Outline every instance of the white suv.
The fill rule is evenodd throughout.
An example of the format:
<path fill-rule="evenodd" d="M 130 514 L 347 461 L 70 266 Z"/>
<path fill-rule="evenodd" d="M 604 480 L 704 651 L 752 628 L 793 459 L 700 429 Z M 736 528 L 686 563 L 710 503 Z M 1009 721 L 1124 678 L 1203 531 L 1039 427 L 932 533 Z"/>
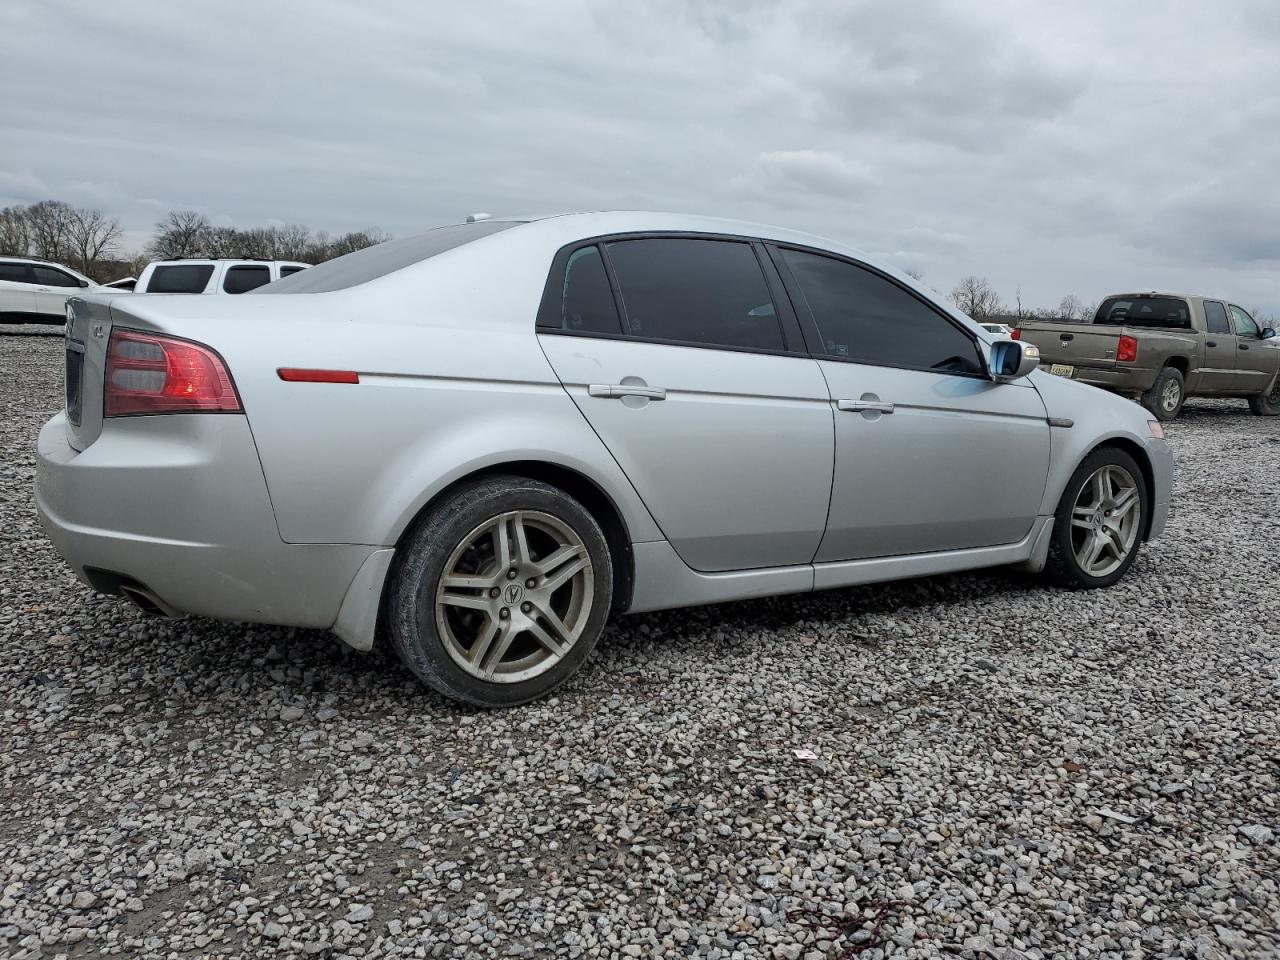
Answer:
<path fill-rule="evenodd" d="M 86 292 L 111 292 L 81 274 L 62 265 L 31 258 L 0 257 L 0 322 L 64 323 L 66 318 L 65 305 L 68 297 Z"/>
<path fill-rule="evenodd" d="M 154 261 L 143 270 L 134 288 L 134 293 L 237 294 L 244 293 L 283 277 L 308 268 L 309 264 L 283 261 L 213 259 L 186 259 Z"/>

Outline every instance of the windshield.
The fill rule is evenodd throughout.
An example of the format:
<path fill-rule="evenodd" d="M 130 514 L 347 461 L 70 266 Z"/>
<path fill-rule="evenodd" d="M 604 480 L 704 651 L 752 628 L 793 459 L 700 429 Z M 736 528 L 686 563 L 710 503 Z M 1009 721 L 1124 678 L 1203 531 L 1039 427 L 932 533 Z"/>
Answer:
<path fill-rule="evenodd" d="M 441 227 L 418 236 L 384 242 L 317 265 L 253 291 L 248 295 L 258 295 L 331 292 L 362 284 L 481 238 L 520 225 L 521 221 L 482 221 Z"/>
<path fill-rule="evenodd" d="M 1093 322 L 1099 324 L 1117 324 L 1169 328 L 1191 328 L 1190 313 L 1186 300 L 1171 297 L 1146 296 L 1142 297 L 1114 297 L 1104 300 L 1100 306 Z"/>

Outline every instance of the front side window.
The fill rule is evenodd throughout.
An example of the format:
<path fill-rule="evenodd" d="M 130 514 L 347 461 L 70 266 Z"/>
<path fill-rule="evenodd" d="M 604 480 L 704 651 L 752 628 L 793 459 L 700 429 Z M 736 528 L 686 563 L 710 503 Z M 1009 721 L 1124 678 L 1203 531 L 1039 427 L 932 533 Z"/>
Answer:
<path fill-rule="evenodd" d="M 1233 332 L 1228 319 L 1225 307 L 1220 302 L 1205 301 L 1204 306 L 1207 330 L 1211 333 L 1226 334 Z"/>
<path fill-rule="evenodd" d="M 148 282 L 145 292 L 152 293 L 203 293 L 214 270 L 214 264 L 173 264 L 159 266 L 155 268 Z"/>
<path fill-rule="evenodd" d="M 34 279 L 29 265 L 18 263 L 0 263 L 0 281 L 23 283 L 33 283 Z"/>
<path fill-rule="evenodd" d="M 76 278 L 65 272 L 54 268 L 42 265 L 35 265 L 32 269 L 37 283 L 45 286 L 68 287 L 79 287 L 79 282 Z"/>
<path fill-rule="evenodd" d="M 1250 315 L 1242 309 L 1232 304 L 1230 310 L 1232 319 L 1237 336 L 1258 339 L 1261 335 L 1259 327 Z"/>
<path fill-rule="evenodd" d="M 981 374 L 985 371 L 973 340 L 941 314 L 893 282 L 869 270 L 830 257 L 784 248 L 781 252 L 818 327 L 827 356 L 875 365 L 964 374 Z"/>
<path fill-rule="evenodd" d="M 271 281 L 269 268 L 265 265 L 259 266 L 234 266 L 229 268 L 224 279 L 223 288 L 226 293 L 233 294 L 241 294 L 265 285 Z"/>
<path fill-rule="evenodd" d="M 648 238 L 608 242 L 607 253 L 616 275 L 625 312 L 626 333 L 641 338 L 741 349 L 780 350 L 786 347 L 766 280 L 752 245 L 744 242 L 679 238 Z"/>

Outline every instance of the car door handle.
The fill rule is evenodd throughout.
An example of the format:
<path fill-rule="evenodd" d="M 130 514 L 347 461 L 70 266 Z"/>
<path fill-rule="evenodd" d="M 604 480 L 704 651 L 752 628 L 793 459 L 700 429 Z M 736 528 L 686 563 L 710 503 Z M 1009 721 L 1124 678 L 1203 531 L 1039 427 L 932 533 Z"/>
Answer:
<path fill-rule="evenodd" d="M 657 401 L 666 400 L 666 388 L 641 385 L 621 384 L 604 385 L 591 383 L 588 387 L 588 394 L 593 397 L 611 399 L 620 399 L 628 397 L 637 397 Z"/>
<path fill-rule="evenodd" d="M 1217 346 L 1217 342 L 1215 341 L 1206 341 L 1206 346 L 1211 348 Z"/>
<path fill-rule="evenodd" d="M 836 401 L 838 410 L 849 412 L 873 412 L 891 415 L 894 411 L 894 403 L 875 400 L 861 400 L 844 399 Z"/>
<path fill-rule="evenodd" d="M 1238 344 L 1238 349 L 1243 350 L 1247 350 L 1249 349 L 1248 345 L 1244 344 Z"/>

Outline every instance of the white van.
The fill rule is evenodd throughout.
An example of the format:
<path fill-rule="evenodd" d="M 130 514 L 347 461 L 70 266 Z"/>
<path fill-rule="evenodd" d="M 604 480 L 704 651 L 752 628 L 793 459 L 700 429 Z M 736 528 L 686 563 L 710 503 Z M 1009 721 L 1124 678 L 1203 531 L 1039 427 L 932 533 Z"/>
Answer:
<path fill-rule="evenodd" d="M 153 261 L 143 270 L 134 288 L 134 293 L 241 294 L 291 274 L 309 268 L 309 264 L 285 261 L 245 260 L 192 258 L 171 260 Z"/>

